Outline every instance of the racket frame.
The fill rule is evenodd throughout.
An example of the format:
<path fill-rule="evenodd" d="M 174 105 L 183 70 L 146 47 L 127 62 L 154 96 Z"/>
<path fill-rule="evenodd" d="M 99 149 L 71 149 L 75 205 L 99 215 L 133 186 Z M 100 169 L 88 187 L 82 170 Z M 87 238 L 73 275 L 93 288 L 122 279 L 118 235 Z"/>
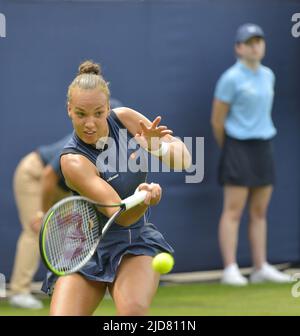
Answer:
<path fill-rule="evenodd" d="M 126 210 L 126 206 L 124 203 L 108 205 L 99 204 L 85 197 L 81 196 L 69 196 L 56 203 L 55 205 L 48 210 L 44 217 L 42 226 L 40 231 L 39 240 L 39 244 L 40 254 L 43 261 L 46 267 L 53 273 L 58 276 L 62 276 L 74 273 L 76 272 L 85 265 L 95 252 L 101 239 L 106 232 L 120 214 Z M 87 202 L 93 206 L 96 214 L 100 211 L 96 207 L 104 207 L 108 208 L 115 207 L 120 207 L 120 209 L 110 217 L 99 234 L 98 238 L 93 245 L 86 257 L 74 268 L 70 271 L 60 271 L 53 267 L 47 256 L 46 249 L 46 236 L 48 224 L 50 220 L 54 214 L 57 208 L 58 208 L 64 204 L 78 200 Z"/>

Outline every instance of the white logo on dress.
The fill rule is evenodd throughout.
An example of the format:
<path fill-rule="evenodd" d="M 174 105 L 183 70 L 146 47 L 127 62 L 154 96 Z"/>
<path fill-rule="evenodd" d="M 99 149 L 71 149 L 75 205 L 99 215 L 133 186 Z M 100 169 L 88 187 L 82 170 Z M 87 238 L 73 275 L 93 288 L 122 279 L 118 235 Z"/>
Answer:
<path fill-rule="evenodd" d="M 118 177 L 119 175 L 120 174 L 115 174 L 117 175 L 112 176 L 107 179 L 107 183 L 108 182 Z"/>

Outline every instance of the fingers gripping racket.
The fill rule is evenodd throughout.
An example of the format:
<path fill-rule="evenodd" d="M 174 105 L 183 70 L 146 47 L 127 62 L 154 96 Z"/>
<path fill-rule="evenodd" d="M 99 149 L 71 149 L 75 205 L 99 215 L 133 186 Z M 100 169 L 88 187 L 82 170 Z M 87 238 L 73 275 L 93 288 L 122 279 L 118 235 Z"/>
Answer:
<path fill-rule="evenodd" d="M 39 244 L 41 256 L 47 268 L 55 274 L 61 276 L 73 273 L 77 271 L 87 263 L 94 253 L 101 240 L 111 225 L 121 213 L 135 206 L 140 203 L 145 199 L 147 191 L 139 191 L 131 196 L 123 200 L 119 204 L 105 205 L 99 204 L 92 201 L 87 198 L 79 196 L 73 196 L 65 198 L 54 205 L 45 215 L 40 233 Z M 106 208 L 109 207 L 119 207 L 118 211 L 108 218 L 101 213 L 101 208 Z"/>

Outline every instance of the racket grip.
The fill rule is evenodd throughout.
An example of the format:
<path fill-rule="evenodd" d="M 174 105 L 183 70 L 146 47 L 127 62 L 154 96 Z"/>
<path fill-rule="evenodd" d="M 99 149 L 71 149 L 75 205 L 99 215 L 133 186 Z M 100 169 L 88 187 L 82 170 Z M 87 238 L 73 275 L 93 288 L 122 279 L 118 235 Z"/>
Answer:
<path fill-rule="evenodd" d="M 147 193 L 147 191 L 143 190 L 142 191 L 138 191 L 133 194 L 133 195 L 126 198 L 127 199 L 122 200 L 122 202 L 125 206 L 126 211 L 127 210 L 130 209 L 135 206 L 144 201 L 146 197 Z"/>

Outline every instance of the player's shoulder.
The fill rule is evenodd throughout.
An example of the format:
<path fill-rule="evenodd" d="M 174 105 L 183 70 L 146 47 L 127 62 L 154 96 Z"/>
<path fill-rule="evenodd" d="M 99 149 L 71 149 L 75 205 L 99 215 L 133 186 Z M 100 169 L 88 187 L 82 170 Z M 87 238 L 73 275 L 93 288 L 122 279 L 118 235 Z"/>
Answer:
<path fill-rule="evenodd" d="M 68 187 L 73 190 L 78 191 L 78 186 L 82 184 L 86 180 L 90 177 L 99 176 L 99 174 L 96 168 L 85 156 L 71 153 L 69 153 L 64 155 L 60 157 L 61 170 L 64 177 L 65 182 Z"/>
<path fill-rule="evenodd" d="M 60 161 L 61 165 L 64 169 L 72 172 L 77 170 L 81 170 L 85 168 L 86 168 L 87 165 L 90 165 L 90 161 L 84 156 L 78 153 L 65 153 L 67 154 L 63 154 L 60 158 Z"/>

